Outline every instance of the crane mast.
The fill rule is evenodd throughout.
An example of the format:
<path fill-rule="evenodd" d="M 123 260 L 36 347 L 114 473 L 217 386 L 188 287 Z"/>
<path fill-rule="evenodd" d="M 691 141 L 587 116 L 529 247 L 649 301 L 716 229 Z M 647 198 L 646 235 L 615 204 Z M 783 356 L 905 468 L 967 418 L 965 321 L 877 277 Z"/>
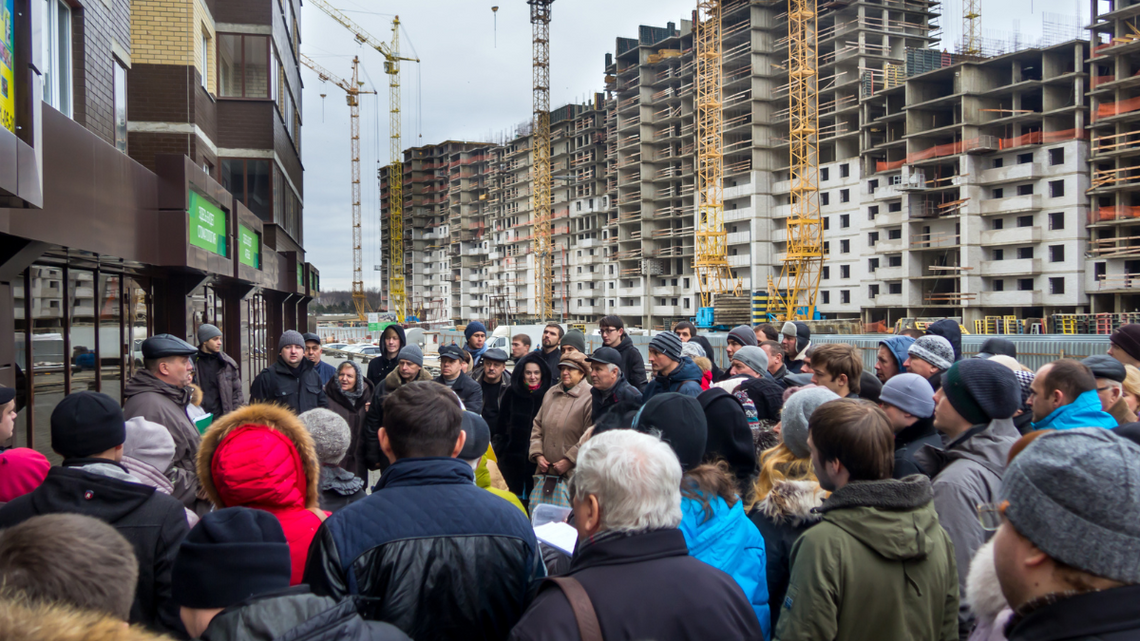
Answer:
<path fill-rule="evenodd" d="M 550 78 L 549 33 L 552 0 L 528 0 L 533 36 L 533 102 L 534 124 L 533 130 L 532 205 L 534 220 L 533 245 L 535 268 L 535 292 L 536 314 L 540 315 L 543 322 L 553 318 L 553 277 L 551 237 L 551 208 L 552 204 L 551 187 Z"/>

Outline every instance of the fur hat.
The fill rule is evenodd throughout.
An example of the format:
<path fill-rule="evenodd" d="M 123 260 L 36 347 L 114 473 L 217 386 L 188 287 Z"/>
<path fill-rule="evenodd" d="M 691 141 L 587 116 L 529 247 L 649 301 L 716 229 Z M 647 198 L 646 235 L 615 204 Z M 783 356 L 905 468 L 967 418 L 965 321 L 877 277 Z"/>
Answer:
<path fill-rule="evenodd" d="M 312 436 L 319 462 L 326 465 L 337 465 L 344 459 L 351 441 L 351 433 L 347 422 L 338 414 L 328 409 L 322 408 L 315 408 L 297 416 Z"/>

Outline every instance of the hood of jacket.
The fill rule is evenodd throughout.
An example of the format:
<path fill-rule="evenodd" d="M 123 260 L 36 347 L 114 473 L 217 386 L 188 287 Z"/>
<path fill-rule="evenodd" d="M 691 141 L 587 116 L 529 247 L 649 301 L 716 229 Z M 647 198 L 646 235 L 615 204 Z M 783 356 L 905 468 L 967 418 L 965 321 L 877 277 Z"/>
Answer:
<path fill-rule="evenodd" d="M 880 345 L 886 346 L 895 359 L 899 373 L 905 373 L 908 371 L 903 364 L 908 360 L 908 349 L 916 340 L 908 336 L 892 336 L 880 342 Z"/>
<path fill-rule="evenodd" d="M 317 508 L 319 504 L 320 465 L 312 438 L 298 418 L 288 409 L 276 405 L 256 403 L 230 413 L 214 423 L 203 436 L 197 459 L 198 474 L 205 492 L 212 503 L 219 508 L 238 506 L 269 508 Z"/>
<path fill-rule="evenodd" d="M 926 331 L 930 334 L 941 336 L 949 341 L 953 348 L 955 362 L 962 359 L 961 342 L 961 329 L 958 323 L 951 319 L 943 319 L 929 325 Z"/>
<path fill-rule="evenodd" d="M 43 483 L 51 467 L 50 463 L 44 455 L 30 448 L 11 448 L 0 453 L 0 479 L 4 479 L 0 486 L 0 502 L 7 503 L 34 490 Z"/>
<path fill-rule="evenodd" d="M 921 560 L 935 547 L 934 539 L 941 528 L 933 504 L 933 493 L 930 479 L 920 475 L 914 475 L 901 480 L 858 481 L 849 483 L 833 493 L 816 511 L 822 514 L 823 520 L 835 525 L 886 559 L 894 561 Z"/>
<path fill-rule="evenodd" d="M 127 469 L 130 474 L 136 478 L 142 483 L 154 488 L 164 494 L 171 495 L 173 492 L 173 485 L 160 470 L 145 462 L 129 456 L 124 455 L 121 461 L 121 465 Z"/>
<path fill-rule="evenodd" d="M 342 496 L 352 496 L 365 487 L 365 483 L 363 479 L 344 469 L 334 465 L 321 465 L 319 487 L 321 492 L 331 491 Z"/>
<path fill-rule="evenodd" d="M 30 494 L 30 499 L 37 513 L 77 513 L 95 517 L 112 525 L 143 506 L 155 492 L 155 488 L 138 483 L 118 479 L 73 467 L 52 467 L 43 483 Z M 110 463 L 91 459 L 79 459 L 75 463 Z"/>
<path fill-rule="evenodd" d="M 121 619 L 96 612 L 74 609 L 61 604 L 40 603 L 9 597 L 0 606 L 0 638 L 27 641 L 159 641 L 170 640 L 168 636 L 151 633 L 141 625 L 127 626 Z"/>
<path fill-rule="evenodd" d="M 371 383 L 360 370 L 359 366 L 357 366 L 357 389 L 361 390 L 360 396 L 354 401 L 350 400 L 341 389 L 338 377 L 334 377 L 327 382 L 324 389 L 326 395 L 330 402 L 335 402 L 340 405 L 351 410 L 358 410 L 363 408 L 365 404 L 371 400 L 374 393 L 374 389 Z"/>
<path fill-rule="evenodd" d="M 189 387 L 179 388 L 169 384 L 159 379 L 147 369 L 141 369 L 134 374 L 125 386 L 123 391 L 125 399 L 144 393 L 156 393 L 168 398 L 180 407 L 185 408 L 190 402 L 193 392 Z"/>
<path fill-rule="evenodd" d="M 136 417 L 126 421 L 126 439 L 123 445 L 123 456 L 132 458 L 162 472 L 169 468 L 174 457 L 176 449 L 174 440 L 167 428 L 162 425 L 146 420 L 142 417 Z"/>
<path fill-rule="evenodd" d="M 526 364 L 533 362 L 538 365 L 541 375 L 541 384 L 539 389 L 533 393 L 539 397 L 543 397 L 552 384 L 552 374 L 545 357 L 540 352 L 530 351 L 516 361 L 510 381 L 510 388 L 519 396 L 529 396 L 532 392 L 526 387 L 524 372 Z"/>
<path fill-rule="evenodd" d="M 381 349 L 380 357 L 387 359 L 387 355 L 384 351 L 384 335 L 390 330 L 395 331 L 400 341 L 400 350 L 408 345 L 405 331 L 403 327 L 397 324 L 393 325 L 390 325 L 383 330 L 379 341 L 379 345 Z"/>
<path fill-rule="evenodd" d="M 788 525 L 796 529 L 802 525 L 819 521 L 823 517 L 814 510 L 822 505 L 827 492 L 821 488 L 817 482 L 808 480 L 798 481 L 784 481 L 776 482 L 769 494 L 754 508 L 778 525 Z"/>
<path fill-rule="evenodd" d="M 404 385 L 405 383 L 399 374 L 398 367 L 390 372 L 384 379 L 384 391 L 389 394 L 393 391 Z M 431 381 L 432 377 L 426 368 L 422 367 L 413 382 L 418 381 Z"/>
<path fill-rule="evenodd" d="M 975 554 L 971 563 L 966 584 L 966 591 L 965 600 L 971 610 L 980 621 L 993 621 L 1003 609 L 1007 608 L 1008 604 L 1001 590 L 995 568 L 993 546 L 994 542 L 992 538 L 988 542 L 984 543 Z"/>
<path fill-rule="evenodd" d="M 687 381 L 694 381 L 699 383 L 703 377 L 703 373 L 690 357 L 682 357 L 678 367 L 673 370 L 669 375 L 664 375 L 658 374 L 654 378 L 661 377 L 665 385 L 670 385 Z"/>
<path fill-rule="evenodd" d="M 914 459 L 933 478 L 956 461 L 964 460 L 972 462 L 983 467 L 999 477 L 1003 474 L 1011 446 L 1020 436 L 1011 419 L 997 419 L 984 426 L 977 426 L 942 449 L 931 446 L 924 446 L 914 453 Z"/>
<path fill-rule="evenodd" d="M 742 501 L 738 500 L 730 508 L 724 499 L 718 496 L 713 496 L 709 502 L 711 516 L 704 508 L 702 502 L 698 499 L 682 496 L 681 504 L 682 518 L 679 528 L 685 536 L 691 556 L 702 558 L 711 549 L 727 545 L 730 541 L 739 544 L 747 544 L 760 537 L 758 530 L 745 514 Z"/>
<path fill-rule="evenodd" d="M 1117 427 L 1117 421 L 1109 414 L 1102 410 L 1102 405 L 1096 390 L 1089 390 L 1079 395 L 1072 403 L 1057 408 L 1041 421 L 1033 423 L 1033 430 L 1050 429 L 1061 430 L 1088 427 L 1100 427 L 1110 429 Z"/>

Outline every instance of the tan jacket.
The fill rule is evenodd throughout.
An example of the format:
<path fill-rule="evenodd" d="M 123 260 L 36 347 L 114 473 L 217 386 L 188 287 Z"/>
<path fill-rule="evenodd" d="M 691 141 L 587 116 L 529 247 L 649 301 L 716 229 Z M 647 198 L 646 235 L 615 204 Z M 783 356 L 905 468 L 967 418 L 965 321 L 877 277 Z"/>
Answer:
<path fill-rule="evenodd" d="M 544 397 L 541 408 L 534 420 L 530 440 L 529 459 L 535 462 L 540 454 L 553 464 L 565 458 L 575 463 L 578 449 L 578 443 L 586 429 L 592 425 L 592 404 L 591 385 L 584 379 L 567 393 L 561 384 L 556 384 L 550 388 Z"/>

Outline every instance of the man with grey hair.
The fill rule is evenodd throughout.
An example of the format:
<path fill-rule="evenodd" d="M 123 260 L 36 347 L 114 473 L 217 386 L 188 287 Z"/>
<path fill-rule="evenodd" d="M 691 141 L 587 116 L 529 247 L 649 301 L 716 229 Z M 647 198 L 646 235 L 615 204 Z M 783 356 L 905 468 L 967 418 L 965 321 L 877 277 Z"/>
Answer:
<path fill-rule="evenodd" d="M 577 548 L 568 575 L 547 581 L 509 637 L 515 641 L 542 639 L 573 640 L 586 637 L 578 622 L 583 598 L 591 603 L 593 619 L 586 617 L 582 623 L 594 623 L 602 638 L 672 639 L 761 639 L 763 634 L 756 616 L 739 586 L 729 575 L 690 556 L 680 529 L 682 468 L 671 447 L 656 437 L 627 430 L 612 430 L 592 438 L 580 448 L 570 493 L 578 536 Z"/>
<path fill-rule="evenodd" d="M 642 393 L 629 383 L 620 368 L 621 356 L 615 349 L 602 346 L 586 359 L 589 364 L 593 386 L 591 390 L 592 400 L 592 420 L 595 424 L 605 412 L 621 401 L 642 402 Z"/>

